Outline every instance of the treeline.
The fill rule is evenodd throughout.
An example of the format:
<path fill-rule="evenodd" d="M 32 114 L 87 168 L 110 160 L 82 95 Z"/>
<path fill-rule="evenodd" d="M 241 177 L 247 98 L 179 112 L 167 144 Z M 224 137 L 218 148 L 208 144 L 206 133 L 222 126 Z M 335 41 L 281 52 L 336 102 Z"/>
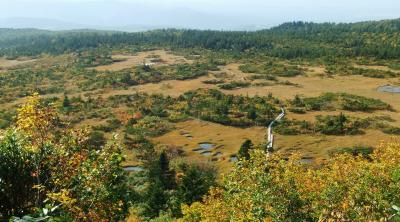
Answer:
<path fill-rule="evenodd" d="M 20 30 L 0 30 L 0 55 L 12 57 L 23 55 L 37 55 L 43 53 L 57 54 L 102 46 L 119 47 L 129 45 L 141 45 L 158 46 L 174 48 L 189 48 L 198 47 L 215 50 L 227 50 L 239 52 L 250 50 L 260 50 L 268 55 L 287 59 L 303 57 L 309 58 L 362 56 L 383 59 L 391 59 L 400 57 L 400 19 L 382 21 L 341 24 L 325 23 L 321 24 L 300 22 L 286 23 L 280 26 L 270 29 L 253 32 L 233 31 L 218 31 L 182 30 L 172 29 L 133 33 L 88 31 L 84 32 L 47 32 Z"/>

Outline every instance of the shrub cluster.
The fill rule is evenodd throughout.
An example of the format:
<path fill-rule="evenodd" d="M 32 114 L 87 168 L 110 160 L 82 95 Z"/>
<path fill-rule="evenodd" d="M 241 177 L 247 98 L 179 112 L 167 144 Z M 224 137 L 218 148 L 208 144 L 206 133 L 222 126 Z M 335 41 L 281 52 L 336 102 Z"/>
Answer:
<path fill-rule="evenodd" d="M 267 159 L 264 152 L 256 149 L 249 160 L 243 158 L 230 174 L 226 177 L 222 188 L 215 188 L 200 202 L 196 202 L 183 208 L 184 218 L 180 221 L 317 221 L 395 221 L 399 220 L 400 167 L 400 144 L 395 142 L 386 144 L 374 149 L 373 153 L 368 152 L 368 158 L 346 154 L 339 154 L 327 161 L 321 167 L 312 167 L 299 163 L 300 157 L 295 155 L 285 162 L 277 153 Z"/>
<path fill-rule="evenodd" d="M 261 65 L 249 64 L 245 64 L 240 66 L 239 68 L 242 72 L 249 73 L 254 73 L 268 75 L 286 77 L 292 77 L 305 74 L 305 69 L 300 67 L 301 66 L 293 65 L 282 64 L 280 63 L 268 62 L 266 63 Z"/>
<path fill-rule="evenodd" d="M 316 97 L 301 98 L 297 96 L 292 100 L 290 101 L 291 109 L 296 111 L 303 112 L 304 109 L 313 111 L 328 110 L 334 110 L 338 109 L 352 111 L 356 111 L 369 112 L 379 110 L 392 110 L 390 105 L 378 99 L 369 98 L 345 93 L 325 93 L 320 96 Z"/>

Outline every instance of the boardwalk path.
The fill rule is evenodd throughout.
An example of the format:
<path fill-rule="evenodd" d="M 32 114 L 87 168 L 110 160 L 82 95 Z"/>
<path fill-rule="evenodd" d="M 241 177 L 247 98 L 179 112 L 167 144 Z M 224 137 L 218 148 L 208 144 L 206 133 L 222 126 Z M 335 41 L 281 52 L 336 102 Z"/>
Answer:
<path fill-rule="evenodd" d="M 281 109 L 281 113 L 268 125 L 267 134 L 267 152 L 269 155 L 271 151 L 272 153 L 273 148 L 274 136 L 272 133 L 272 129 L 275 122 L 280 121 L 285 115 L 285 111 L 282 107 Z"/>

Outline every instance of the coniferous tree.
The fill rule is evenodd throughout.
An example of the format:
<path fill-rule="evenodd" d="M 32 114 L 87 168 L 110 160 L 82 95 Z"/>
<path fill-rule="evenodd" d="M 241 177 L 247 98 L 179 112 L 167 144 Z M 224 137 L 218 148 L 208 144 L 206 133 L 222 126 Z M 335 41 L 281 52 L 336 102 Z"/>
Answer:
<path fill-rule="evenodd" d="M 158 217 L 160 212 L 166 209 L 166 204 L 168 200 L 168 198 L 166 194 L 163 186 L 159 180 L 158 182 L 154 182 L 150 183 L 146 193 L 144 197 L 144 211 L 141 216 L 152 218 Z"/>
<path fill-rule="evenodd" d="M 169 162 L 167 154 L 166 154 L 164 150 L 160 155 L 158 161 L 160 173 L 159 178 L 165 189 L 173 189 L 175 186 L 175 173 L 174 171 L 170 169 Z"/>
<path fill-rule="evenodd" d="M 179 198 L 182 203 L 189 204 L 195 201 L 201 200 L 202 196 L 207 193 L 209 189 L 215 182 L 215 174 L 213 170 L 206 169 L 202 169 L 194 165 L 190 165 L 185 167 L 183 171 L 183 176 L 180 181 L 178 185 L 178 192 Z"/>
<path fill-rule="evenodd" d="M 146 190 L 144 197 L 144 201 L 145 209 L 143 213 L 143 216 L 152 218 L 157 217 L 160 212 L 168 209 L 167 203 L 171 196 L 170 191 L 176 187 L 175 178 L 175 171 L 170 170 L 169 161 L 166 153 L 163 151 L 158 158 L 154 159 L 155 152 L 153 155 L 153 161 L 149 164 L 148 173 L 147 177 L 148 177 L 149 186 Z"/>
<path fill-rule="evenodd" d="M 254 108 L 252 108 L 248 111 L 247 118 L 248 118 L 252 120 L 254 120 L 258 117 L 257 116 L 256 112 Z"/>
<path fill-rule="evenodd" d="M 67 95 L 68 94 L 64 94 L 64 97 L 62 105 L 64 108 L 69 108 L 71 104 L 69 99 Z"/>
<path fill-rule="evenodd" d="M 129 72 L 125 72 L 124 74 L 123 72 L 123 75 L 121 79 L 121 82 L 129 86 L 131 85 L 135 85 L 133 84 L 135 83 L 131 76 Z"/>
<path fill-rule="evenodd" d="M 251 140 L 247 139 L 241 146 L 239 151 L 238 154 L 239 158 L 243 158 L 247 160 L 248 159 L 250 158 L 249 150 L 250 152 L 250 150 L 253 146 L 253 144 Z"/>

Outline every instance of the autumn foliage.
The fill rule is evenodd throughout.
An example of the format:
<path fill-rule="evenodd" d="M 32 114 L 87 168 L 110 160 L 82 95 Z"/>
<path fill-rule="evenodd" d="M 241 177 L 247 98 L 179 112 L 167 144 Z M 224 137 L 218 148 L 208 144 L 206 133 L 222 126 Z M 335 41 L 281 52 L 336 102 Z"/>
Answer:
<path fill-rule="evenodd" d="M 127 193 L 125 185 L 125 174 L 121 166 L 123 158 L 120 152 L 120 147 L 115 139 L 110 141 L 103 147 L 94 147 L 89 145 L 89 130 L 79 130 L 69 129 L 61 121 L 52 105 L 43 104 L 37 94 L 29 98 L 27 103 L 19 108 L 16 126 L 11 128 L 0 134 L 0 218 L 10 218 L 11 216 L 38 215 L 42 209 L 57 208 L 53 216 L 62 221 L 118 221 L 125 217 L 127 210 Z"/>
<path fill-rule="evenodd" d="M 266 155 L 263 149 L 255 147 L 249 150 L 248 158 L 241 158 L 231 173 L 226 176 L 222 185 L 214 187 L 199 201 L 203 193 L 207 192 L 209 186 L 204 186 L 203 182 L 197 182 L 201 171 L 189 170 L 185 171 L 187 177 L 183 177 L 176 183 L 163 182 L 163 189 L 159 190 L 154 182 L 164 178 L 163 175 L 172 175 L 165 154 L 157 161 L 156 174 L 149 174 L 150 170 L 146 171 L 151 177 L 143 183 L 148 185 L 146 191 L 136 205 L 137 209 L 147 209 L 153 216 L 164 216 L 159 209 L 168 208 L 168 203 L 175 208 L 177 214 L 166 214 L 170 220 L 172 216 L 183 216 L 180 221 L 338 221 L 399 221 L 400 211 L 400 142 L 394 140 L 379 147 L 370 154 L 357 156 L 344 153 L 340 153 L 328 160 L 315 165 L 305 164 L 296 154 L 287 160 L 278 154 Z M 0 218 L 20 217 L 27 214 L 37 215 L 38 209 L 58 207 L 52 216 L 58 221 L 122 221 L 127 214 L 129 195 L 126 178 L 121 166 L 123 160 L 119 145 L 114 138 L 101 148 L 89 144 L 89 131 L 84 129 L 78 130 L 68 129 L 52 106 L 43 104 L 36 94 L 19 110 L 16 126 L 10 128 L 0 134 Z M 176 187 L 179 204 L 172 204 L 166 199 L 172 186 Z M 199 187 L 206 187 L 200 193 Z"/>
<path fill-rule="evenodd" d="M 276 155 L 267 158 L 262 150 L 253 151 L 250 161 L 242 160 L 236 165 L 234 171 L 226 178 L 222 188 L 215 188 L 202 201 L 183 207 L 184 216 L 183 221 L 388 221 L 396 218 L 396 210 L 400 203 L 400 143 L 396 141 L 379 146 L 369 158 L 361 157 L 356 157 L 346 154 L 340 154 L 318 167 L 312 167 L 301 163 L 299 158 L 294 157 L 287 161 Z"/>

